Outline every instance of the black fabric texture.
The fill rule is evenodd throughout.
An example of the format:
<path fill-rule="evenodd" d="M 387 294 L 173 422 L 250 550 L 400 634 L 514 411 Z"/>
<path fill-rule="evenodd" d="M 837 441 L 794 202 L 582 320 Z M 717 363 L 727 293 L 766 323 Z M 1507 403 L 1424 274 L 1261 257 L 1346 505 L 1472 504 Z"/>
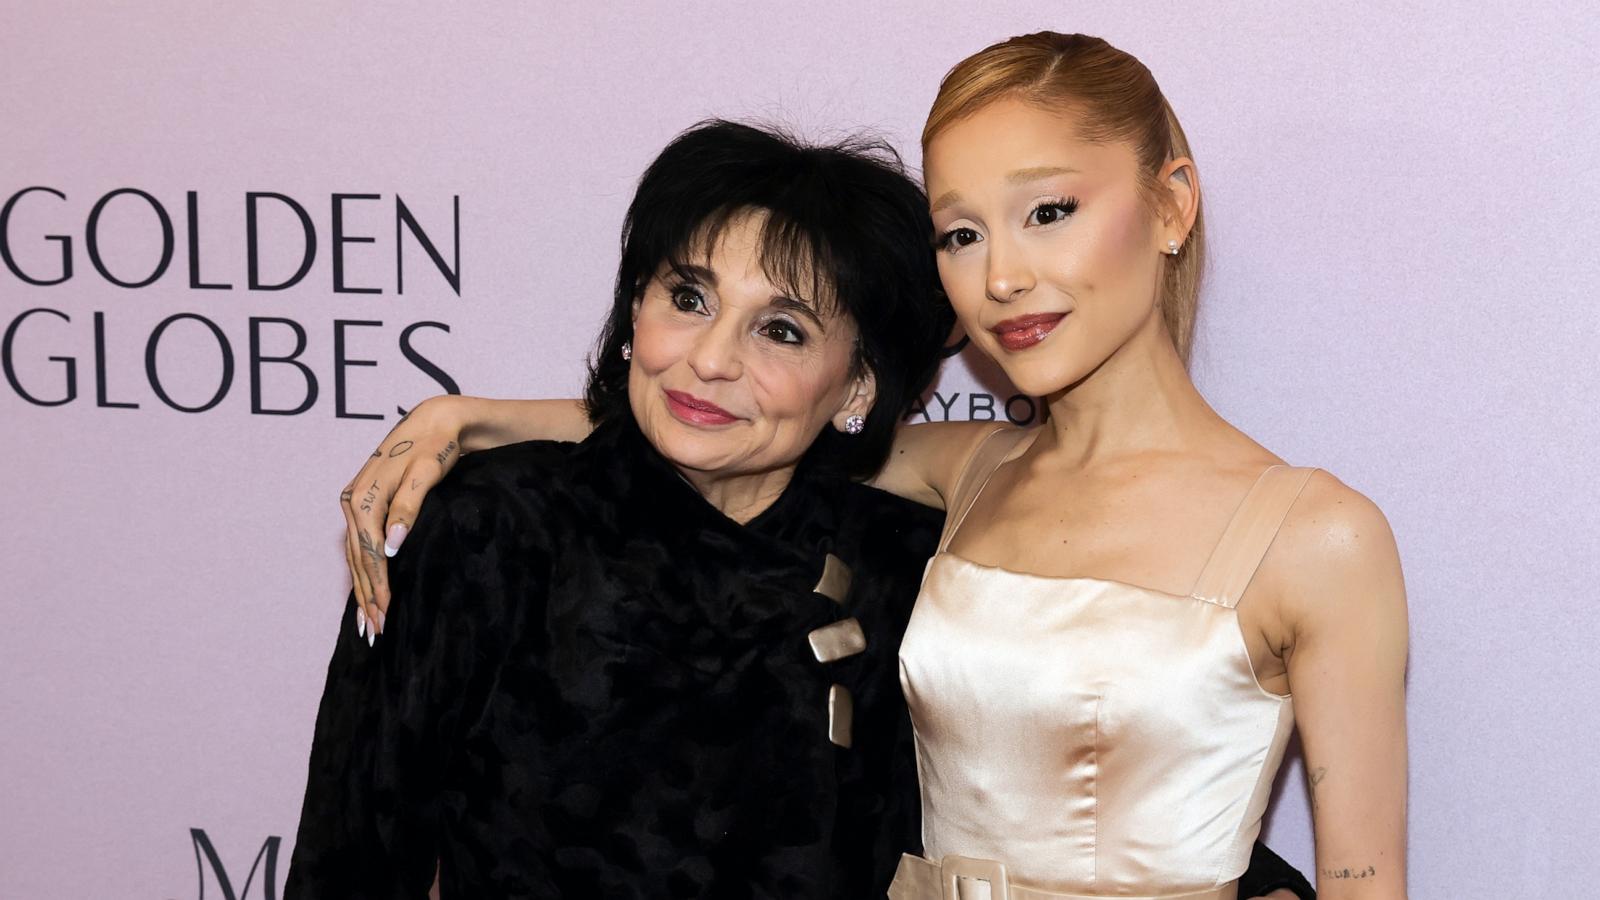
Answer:
<path fill-rule="evenodd" d="M 605 426 L 580 445 L 533 441 L 467 456 L 428 498 L 402 551 L 389 562 L 393 595 L 385 633 L 372 648 L 355 631 L 353 597 L 347 602 L 317 718 L 303 809 L 285 892 L 288 899 L 425 898 L 438 869 L 442 898 L 836 898 L 883 897 L 901 853 L 921 851 L 914 745 L 898 677 L 897 652 L 927 559 L 935 548 L 943 514 L 865 486 L 801 470 L 775 504 L 744 526 L 724 517 L 664 463 L 630 421 Z M 853 615 L 867 635 L 867 651 L 826 665 L 814 659 L 809 631 Z M 853 746 L 841 749 L 828 740 L 828 692 L 837 682 L 854 695 Z M 852 586 L 842 605 L 812 592 L 830 552 L 852 569 Z M 1265 884 L 1294 870 L 1258 845 L 1245 884 Z"/>
<path fill-rule="evenodd" d="M 631 422 L 604 428 L 581 444 L 527 443 L 471 455 L 430 495 L 391 571 L 393 595 L 385 633 L 372 648 L 355 632 L 353 599 L 347 605 L 317 720 L 304 805 L 286 891 L 289 898 L 424 897 L 439 865 L 442 897 L 734 897 L 825 898 L 883 896 L 900 853 L 919 849 L 918 801 L 909 720 L 898 683 L 896 650 L 941 523 L 940 513 L 864 486 L 800 471 L 776 503 L 743 527 L 722 515 L 655 454 Z M 809 631 L 854 615 L 869 639 L 866 652 L 826 664 L 816 661 L 807 639 Z M 851 690 L 855 704 L 852 748 L 828 740 L 828 695 L 835 682 Z M 852 569 L 852 586 L 842 605 L 813 592 L 830 551 Z"/>

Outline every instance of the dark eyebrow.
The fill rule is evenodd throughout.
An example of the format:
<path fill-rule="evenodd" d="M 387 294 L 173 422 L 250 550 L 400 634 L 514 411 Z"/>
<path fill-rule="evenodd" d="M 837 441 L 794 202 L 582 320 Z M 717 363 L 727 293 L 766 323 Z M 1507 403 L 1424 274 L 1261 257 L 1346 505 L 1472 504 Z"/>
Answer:
<path fill-rule="evenodd" d="M 783 310 L 800 314 L 811 320 L 821 332 L 826 333 L 826 327 L 821 318 L 810 304 L 800 299 L 782 295 L 775 295 L 771 301 L 771 305 Z"/>
<path fill-rule="evenodd" d="M 717 286 L 718 280 L 714 271 L 707 267 L 699 265 L 674 262 L 669 262 L 669 269 L 680 277 L 713 287 Z"/>

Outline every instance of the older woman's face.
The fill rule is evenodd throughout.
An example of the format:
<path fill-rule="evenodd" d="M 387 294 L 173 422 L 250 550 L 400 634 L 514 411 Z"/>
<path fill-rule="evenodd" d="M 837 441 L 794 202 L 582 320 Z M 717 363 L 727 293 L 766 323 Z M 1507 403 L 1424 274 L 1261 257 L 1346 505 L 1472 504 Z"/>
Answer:
<path fill-rule="evenodd" d="M 767 278 L 759 256 L 763 213 L 750 213 L 735 218 L 699 262 L 682 273 L 664 266 L 646 287 L 635 308 L 629 388 L 631 410 L 645 435 L 659 452 L 694 481 L 696 474 L 718 478 L 772 473 L 795 465 L 825 426 L 842 427 L 848 414 L 865 414 L 871 403 L 871 385 L 852 372 L 857 329 L 849 317 L 819 312 L 814 298 L 793 297 Z"/>

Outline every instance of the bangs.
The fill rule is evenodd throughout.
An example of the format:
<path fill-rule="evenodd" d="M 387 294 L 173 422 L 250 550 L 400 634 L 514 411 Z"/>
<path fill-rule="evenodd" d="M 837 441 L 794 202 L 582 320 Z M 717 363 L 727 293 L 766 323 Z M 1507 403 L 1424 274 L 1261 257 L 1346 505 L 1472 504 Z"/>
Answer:
<path fill-rule="evenodd" d="M 806 226 L 795 213 L 754 206 L 728 206 L 713 211 L 668 247 L 658 267 L 663 264 L 683 279 L 692 280 L 692 267 L 708 268 L 714 251 L 732 229 L 751 218 L 760 218 L 755 251 L 764 276 L 782 294 L 807 304 L 821 319 L 843 314 L 838 287 L 837 257 L 818 230 Z"/>

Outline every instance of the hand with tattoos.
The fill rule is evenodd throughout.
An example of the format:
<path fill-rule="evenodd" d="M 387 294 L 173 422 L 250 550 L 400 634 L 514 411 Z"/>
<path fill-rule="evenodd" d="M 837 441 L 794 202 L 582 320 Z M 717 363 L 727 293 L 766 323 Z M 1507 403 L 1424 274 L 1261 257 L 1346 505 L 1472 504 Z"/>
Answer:
<path fill-rule="evenodd" d="M 580 441 L 591 430 L 580 405 L 570 400 L 495 400 L 446 395 L 425 399 L 392 429 L 339 496 L 347 527 L 347 560 L 358 605 L 358 631 L 372 644 L 382 632 L 390 599 L 386 560 L 398 552 L 415 520 L 424 496 L 452 469 L 462 454 L 538 437 Z"/>
<path fill-rule="evenodd" d="M 393 555 L 404 540 L 422 496 L 453 467 L 461 452 L 453 398 L 433 398 L 418 405 L 392 429 L 339 497 L 347 525 L 346 555 L 357 603 L 358 630 L 371 644 L 382 631 L 389 600 L 386 558 Z"/>

